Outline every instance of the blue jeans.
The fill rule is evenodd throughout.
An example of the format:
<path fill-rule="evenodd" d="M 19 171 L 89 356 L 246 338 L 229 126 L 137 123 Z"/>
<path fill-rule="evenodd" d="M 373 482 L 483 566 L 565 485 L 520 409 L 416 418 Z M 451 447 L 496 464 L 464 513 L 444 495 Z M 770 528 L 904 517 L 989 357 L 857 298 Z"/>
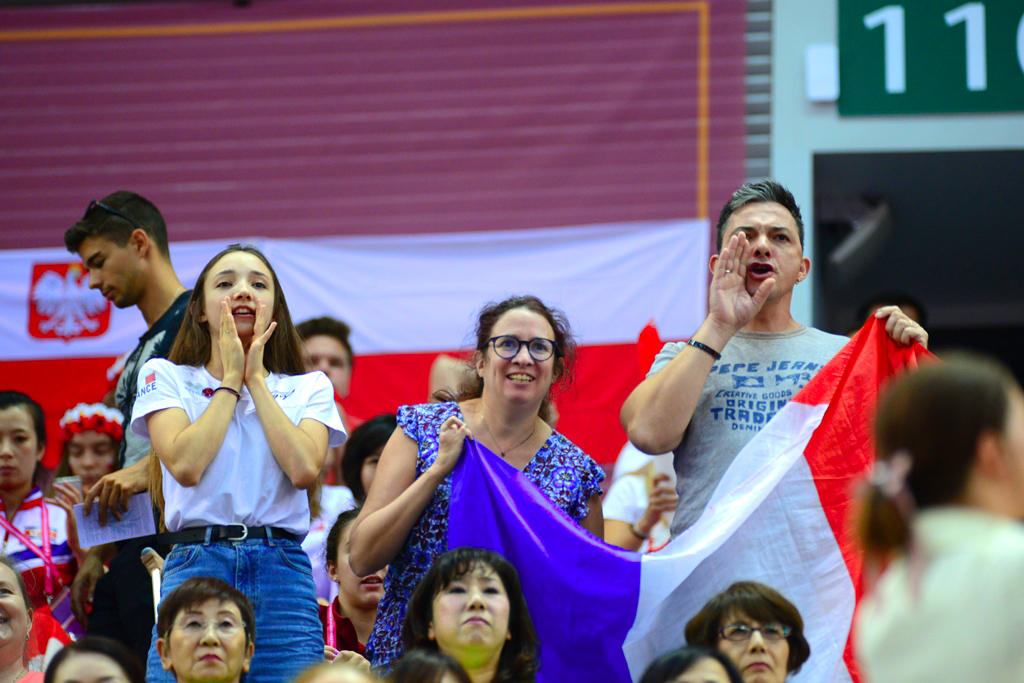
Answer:
<path fill-rule="evenodd" d="M 161 590 L 161 600 L 188 578 L 207 576 L 219 578 L 232 585 L 248 597 L 255 610 L 255 651 L 247 681 L 251 683 L 289 681 L 309 665 L 323 661 L 323 641 L 310 562 L 298 542 L 284 539 L 248 539 L 241 542 L 222 542 L 175 545 L 165 560 Z M 155 627 L 147 664 L 147 683 L 175 683 L 173 673 L 164 671 L 156 651 L 156 631 Z"/>

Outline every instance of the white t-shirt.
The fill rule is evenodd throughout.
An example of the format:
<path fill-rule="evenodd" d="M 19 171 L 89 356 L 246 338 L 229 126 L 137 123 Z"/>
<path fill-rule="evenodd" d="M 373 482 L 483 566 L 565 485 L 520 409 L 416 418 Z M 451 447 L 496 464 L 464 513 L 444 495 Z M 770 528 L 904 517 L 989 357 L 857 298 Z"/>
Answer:
<path fill-rule="evenodd" d="M 614 481 L 605 496 L 602 503 L 603 515 L 606 520 L 619 520 L 634 526 L 642 518 L 648 503 L 650 481 L 654 473 L 654 463 L 650 463 L 636 471 L 625 474 Z M 660 519 L 651 530 L 649 537 L 640 548 L 640 552 L 651 552 L 664 546 L 670 539 L 671 513 L 663 513 Z"/>
<path fill-rule="evenodd" d="M 242 523 L 248 526 L 275 526 L 299 535 L 307 534 L 310 522 L 307 494 L 291 483 L 271 453 L 249 391 L 243 387 L 220 449 L 204 472 L 198 484 L 192 487 L 181 486 L 162 463 L 165 524 L 169 531 L 212 525 Z M 212 400 L 211 391 L 222 384 L 202 367 L 180 366 L 163 359 L 149 359 L 139 372 L 137 393 L 130 426 L 136 434 L 149 439 L 146 415 L 167 408 L 182 408 L 192 423 L 198 419 Z M 346 434 L 333 399 L 333 389 L 326 375 L 319 371 L 295 376 L 272 374 L 266 380 L 268 388 L 287 417 L 296 425 L 303 419 L 315 419 L 328 427 L 328 442 L 331 447 L 343 444 Z"/>
<path fill-rule="evenodd" d="M 1024 678 L 1024 651 L 1019 642 L 1024 629 L 1024 529 L 1018 520 L 994 516 L 973 507 L 931 507 L 920 512 L 913 523 L 914 547 L 912 558 L 901 557 L 889 565 L 873 592 L 861 602 L 854 633 L 862 674 L 873 683 L 930 683 L 934 681 L 983 681 L 987 683 L 1020 683 Z"/>

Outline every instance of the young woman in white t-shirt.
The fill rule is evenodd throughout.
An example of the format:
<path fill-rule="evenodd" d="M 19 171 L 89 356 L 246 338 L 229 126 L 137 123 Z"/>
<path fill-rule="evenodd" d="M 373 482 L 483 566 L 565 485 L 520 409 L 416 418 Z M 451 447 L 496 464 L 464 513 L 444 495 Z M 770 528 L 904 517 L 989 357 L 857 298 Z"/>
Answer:
<path fill-rule="evenodd" d="M 254 605 L 256 617 L 255 653 L 248 681 L 285 680 L 323 657 L 311 566 L 299 543 L 309 528 L 310 514 L 306 489 L 315 484 L 329 447 L 344 442 L 344 430 L 335 407 L 330 382 L 322 372 L 303 374 L 301 347 L 276 275 L 265 257 L 254 247 L 232 245 L 213 258 L 200 273 L 181 327 L 167 360 L 151 358 L 140 371 L 131 429 L 149 439 L 160 464 L 164 519 L 173 548 L 165 562 L 161 595 L 166 595 L 188 578 L 205 575 L 220 578 L 243 592 Z M 151 647 L 147 680 L 160 680 L 165 673 Z"/>

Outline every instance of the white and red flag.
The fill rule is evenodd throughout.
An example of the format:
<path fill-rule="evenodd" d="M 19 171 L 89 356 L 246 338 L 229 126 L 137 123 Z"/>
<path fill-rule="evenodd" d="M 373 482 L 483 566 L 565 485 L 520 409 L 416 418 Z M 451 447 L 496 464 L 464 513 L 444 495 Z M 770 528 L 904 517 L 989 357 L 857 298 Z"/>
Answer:
<path fill-rule="evenodd" d="M 571 393 L 555 397 L 561 414 L 559 429 L 600 462 L 611 462 L 626 440 L 618 419 L 619 406 L 642 376 L 635 349 L 636 334 L 653 316 L 665 335 L 678 339 L 698 327 L 705 315 L 709 229 L 707 220 L 669 220 L 502 231 L 246 240 L 262 249 L 279 275 L 294 322 L 327 314 L 350 323 L 356 360 L 351 393 L 344 402 L 347 413 L 364 419 L 396 409 L 397 405 L 427 401 L 429 367 L 439 352 L 455 353 L 473 346 L 472 330 L 482 304 L 516 294 L 533 294 L 565 312 L 581 345 Z M 0 387 L 26 391 L 44 405 L 55 453 L 59 458 L 58 417 L 79 401 L 98 402 L 109 384 L 105 372 L 117 356 L 133 350 L 146 328 L 137 308 L 114 309 L 89 284 L 78 259 L 61 248 L 0 251 Z M 171 260 L 181 281 L 190 288 L 206 262 L 228 244 L 226 240 L 171 243 Z"/>

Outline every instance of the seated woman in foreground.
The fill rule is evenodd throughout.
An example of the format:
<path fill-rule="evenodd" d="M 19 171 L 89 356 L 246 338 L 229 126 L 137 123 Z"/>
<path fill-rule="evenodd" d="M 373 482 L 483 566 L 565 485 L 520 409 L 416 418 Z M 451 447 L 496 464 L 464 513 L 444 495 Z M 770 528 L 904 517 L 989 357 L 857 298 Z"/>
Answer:
<path fill-rule="evenodd" d="M 987 359 L 945 357 L 946 363 L 929 365 L 896 381 L 880 402 L 875 427 L 878 463 L 862 509 L 861 535 L 870 557 L 895 557 L 872 592 L 861 604 L 855 629 L 856 649 L 863 671 L 873 683 L 976 680 L 992 683 L 1021 681 L 1024 674 L 1024 650 L 1014 635 L 1024 632 L 1024 527 L 1024 394 L 1008 369 Z"/>
<path fill-rule="evenodd" d="M 810 647 L 803 633 L 803 619 L 795 606 L 777 591 L 767 585 L 751 581 L 741 581 L 733 584 L 724 591 L 712 597 L 686 625 L 685 636 L 688 643 L 718 650 L 726 654 L 735 664 L 746 683 L 781 683 L 788 675 L 797 673 L 810 656 Z"/>
<path fill-rule="evenodd" d="M 242 674 L 249 672 L 254 650 L 255 618 L 252 605 L 245 595 L 227 583 L 211 577 L 198 577 L 186 580 L 161 601 L 157 621 L 158 638 L 156 646 L 163 669 L 172 673 L 178 683 L 239 683 Z"/>
<path fill-rule="evenodd" d="M 506 559 L 494 552 L 478 548 L 462 547 L 440 555 L 417 587 L 409 603 L 402 632 L 405 649 L 418 648 L 436 650 L 449 655 L 461 664 L 474 683 L 517 683 L 534 681 L 539 664 L 537 638 L 516 570 Z"/>

